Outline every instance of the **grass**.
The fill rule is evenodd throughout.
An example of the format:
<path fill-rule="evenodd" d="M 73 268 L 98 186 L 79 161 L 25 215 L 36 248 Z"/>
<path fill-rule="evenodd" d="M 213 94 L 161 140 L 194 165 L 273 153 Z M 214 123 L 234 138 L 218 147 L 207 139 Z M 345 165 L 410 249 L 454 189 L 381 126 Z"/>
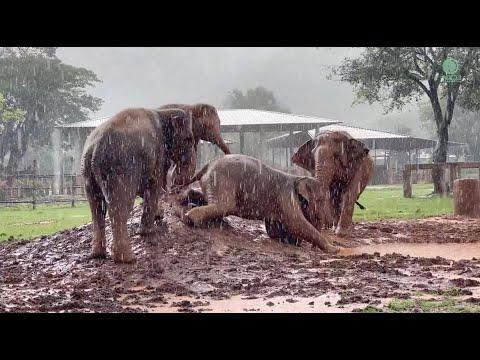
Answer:
<path fill-rule="evenodd" d="M 87 202 L 80 202 L 73 208 L 69 205 L 38 205 L 35 211 L 30 206 L 0 207 L 0 242 L 11 239 L 29 239 L 44 235 L 52 234 L 58 231 L 84 224 L 92 220 L 89 207 Z"/>
<path fill-rule="evenodd" d="M 445 297 L 439 300 L 435 300 L 407 299 L 409 300 L 396 299 L 392 300 L 387 306 L 385 310 L 387 312 L 411 312 L 415 311 L 419 312 L 428 313 L 434 312 L 436 313 L 440 312 L 445 313 L 480 313 L 480 305 L 476 304 L 471 304 L 463 302 L 460 300 L 449 297 Z M 363 312 L 373 312 L 369 309 L 365 308 Z"/>
<path fill-rule="evenodd" d="M 366 189 L 359 200 L 367 209 L 361 210 L 356 206 L 353 220 L 372 220 L 386 218 L 418 218 L 452 213 L 452 198 L 426 197 L 433 189 L 431 184 L 412 185 L 414 197 L 409 199 L 403 198 L 403 191 L 401 186 L 373 186 Z M 39 205 L 35 211 L 29 206 L 0 207 L 0 242 L 10 239 L 29 239 L 44 235 L 48 235 L 64 229 L 71 228 L 91 221 L 89 206 L 86 202 L 80 202 L 73 208 L 68 205 Z"/>
<path fill-rule="evenodd" d="M 354 215 L 354 220 L 372 220 L 389 218 L 394 219 L 408 219 L 419 218 L 449 214 L 453 213 L 453 199 L 448 197 L 427 196 L 433 192 L 433 184 L 412 184 L 413 194 L 413 198 L 403 198 L 403 187 L 397 185 L 389 186 L 373 186 L 369 187 L 362 193 L 359 202 L 367 208 L 361 211 L 356 205 Z"/>

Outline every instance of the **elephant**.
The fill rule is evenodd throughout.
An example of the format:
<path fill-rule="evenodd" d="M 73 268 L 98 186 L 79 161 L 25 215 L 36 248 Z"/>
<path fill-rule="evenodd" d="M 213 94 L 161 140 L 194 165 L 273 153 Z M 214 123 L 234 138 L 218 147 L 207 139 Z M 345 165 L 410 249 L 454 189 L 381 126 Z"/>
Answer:
<path fill-rule="evenodd" d="M 175 108 L 184 110 L 191 118 L 194 137 L 194 145 L 195 153 L 197 153 L 198 145 L 199 141 L 202 140 L 210 142 L 217 145 L 226 154 L 230 154 L 230 151 L 223 139 L 220 130 L 220 120 L 215 107 L 207 104 L 196 104 L 192 105 L 180 104 L 169 104 L 161 106 L 160 109 Z M 188 173 L 192 176 L 195 171 L 196 163 L 195 161 L 189 164 L 187 169 L 182 169 L 179 164 L 174 164 L 175 168 L 172 175 L 173 179 L 171 184 L 178 185 L 184 185 L 182 181 L 185 177 L 179 175 L 179 173 Z"/>
<path fill-rule="evenodd" d="M 111 220 L 113 236 L 112 253 L 114 262 L 134 263 L 135 258 L 129 243 L 126 223 L 134 204 L 135 196 L 143 197 L 143 213 L 141 219 L 141 235 L 148 235 L 155 231 L 154 222 L 163 219 L 163 211 L 159 204 L 159 198 L 166 190 L 167 173 L 171 160 L 184 165 L 191 163 L 195 153 L 193 148 L 194 142 L 191 120 L 183 110 L 177 109 L 153 110 L 141 108 L 130 108 L 120 112 L 92 131 L 85 142 L 81 165 L 81 171 L 85 181 L 85 188 L 92 215 L 93 225 L 92 258 L 106 257 L 105 218 L 107 210 Z"/>
<path fill-rule="evenodd" d="M 193 177 L 189 182 L 200 181 L 203 197 L 192 195 L 192 191 L 187 191 L 188 197 L 204 203 L 204 205 L 192 208 L 185 214 L 184 219 L 189 225 L 200 226 L 212 221 L 229 215 L 233 215 L 252 220 L 263 220 L 267 226 L 273 223 L 278 223 L 294 238 L 307 241 L 328 253 L 337 253 L 340 249 L 330 243 L 325 232 L 317 230 L 313 224 L 320 228 L 323 222 L 330 221 L 332 209 L 326 201 L 324 193 L 317 191 L 321 183 L 314 178 L 293 175 L 272 168 L 264 164 L 259 160 L 248 155 L 227 155 L 208 164 Z"/>
<path fill-rule="evenodd" d="M 291 158 L 291 162 L 305 169 L 321 183 L 320 190 L 328 195 L 334 210 L 333 223 L 326 225 L 330 227 L 335 226 L 335 234 L 343 237 L 348 235 L 351 231 L 354 206 L 363 191 L 373 175 L 374 167 L 373 161 L 369 154 L 369 150 L 362 142 L 355 139 L 346 132 L 342 131 L 333 131 L 323 130 L 314 138 L 301 145 Z"/>

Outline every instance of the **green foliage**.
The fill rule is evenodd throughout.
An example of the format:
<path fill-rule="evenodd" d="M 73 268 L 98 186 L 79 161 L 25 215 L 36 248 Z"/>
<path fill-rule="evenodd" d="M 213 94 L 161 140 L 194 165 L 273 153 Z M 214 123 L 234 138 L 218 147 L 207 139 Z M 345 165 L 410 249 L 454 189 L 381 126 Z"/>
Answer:
<path fill-rule="evenodd" d="M 290 113 L 289 109 L 281 106 L 278 102 L 273 92 L 263 87 L 255 87 L 257 88 L 248 89 L 244 95 L 241 90 L 237 89 L 232 90 L 229 94 L 226 103 L 227 108 L 241 109 L 252 109 L 274 111 Z"/>
<path fill-rule="evenodd" d="M 92 71 L 86 69 L 65 64 L 55 56 L 56 48 L 0 48 L 0 90 L 5 96 L 6 103 L 10 106 L 24 111 L 24 118 L 15 126 L 5 126 L 2 141 L 8 145 L 0 155 L 2 159 L 10 149 L 11 153 L 10 162 L 18 160 L 25 152 L 28 146 L 40 146 L 50 143 L 50 135 L 55 125 L 72 122 L 86 120 L 90 111 L 97 111 L 100 107 L 102 100 L 88 94 L 87 89 L 100 81 Z M 16 164 L 10 164 L 11 170 L 15 170 Z"/>
<path fill-rule="evenodd" d="M 402 109 L 405 104 L 421 100 L 424 96 L 435 97 L 437 90 L 441 98 L 453 100 L 459 99 L 467 109 L 480 109 L 480 48 L 440 47 L 369 47 L 356 59 L 345 59 L 342 64 L 333 70 L 329 77 L 339 76 L 340 80 L 348 82 L 354 86 L 356 94 L 356 101 L 361 102 L 366 101 L 370 103 L 379 102 L 384 103 L 386 112 L 396 109 Z M 460 82 L 447 82 L 442 65 L 447 58 L 453 58 L 459 63 Z"/>
<path fill-rule="evenodd" d="M 21 121 L 25 117 L 25 112 L 19 109 L 12 108 L 12 107 L 7 105 L 6 99 L 2 93 L 0 93 L 0 136 L 2 135 L 7 127 L 11 127 L 16 128 Z"/>

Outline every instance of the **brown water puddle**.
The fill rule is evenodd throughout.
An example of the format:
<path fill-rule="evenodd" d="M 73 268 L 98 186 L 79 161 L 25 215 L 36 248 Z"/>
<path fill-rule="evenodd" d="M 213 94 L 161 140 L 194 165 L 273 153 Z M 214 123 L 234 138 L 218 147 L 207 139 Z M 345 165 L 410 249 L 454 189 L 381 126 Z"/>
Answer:
<path fill-rule="evenodd" d="M 135 306 L 131 306 L 131 308 L 138 308 L 155 313 L 174 313 L 185 311 L 186 308 L 196 312 L 229 313 L 246 313 L 251 312 L 274 313 L 330 313 L 351 312 L 354 308 L 358 308 L 359 304 L 350 304 L 342 306 L 335 305 L 341 296 L 332 293 L 323 295 L 316 297 L 301 298 L 297 297 L 280 296 L 269 298 L 260 297 L 255 299 L 246 298 L 241 295 L 232 296 L 230 299 L 218 300 L 206 299 L 196 300 L 186 296 L 180 296 L 166 297 L 167 304 L 159 304 L 151 307 Z M 189 303 L 194 306 L 178 306 L 182 303 Z"/>
<path fill-rule="evenodd" d="M 344 256 L 365 254 L 372 254 L 376 252 L 380 253 L 382 255 L 395 253 L 403 255 L 409 255 L 413 257 L 420 257 L 431 258 L 440 257 L 451 260 L 470 260 L 473 258 L 480 258 L 480 243 L 449 243 L 445 244 L 429 243 L 392 243 L 388 244 L 382 244 L 368 245 L 351 248 L 345 248 L 341 250 L 340 255 Z"/>

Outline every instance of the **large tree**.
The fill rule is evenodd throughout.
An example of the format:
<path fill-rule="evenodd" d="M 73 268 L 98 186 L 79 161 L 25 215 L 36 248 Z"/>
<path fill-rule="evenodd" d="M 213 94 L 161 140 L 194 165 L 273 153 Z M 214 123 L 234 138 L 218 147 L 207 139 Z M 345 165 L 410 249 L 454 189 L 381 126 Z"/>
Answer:
<path fill-rule="evenodd" d="M 371 47 L 365 49 L 359 57 L 354 59 L 345 58 L 340 66 L 333 69 L 332 76 L 339 76 L 340 80 L 348 82 L 353 85 L 357 96 L 357 100 L 371 103 L 378 102 L 384 103 L 386 112 L 396 109 L 401 110 L 405 105 L 414 101 L 420 101 L 427 97 L 431 106 L 438 139 L 433 156 L 433 162 L 439 164 L 447 162 L 447 150 L 449 135 L 449 127 L 453 117 L 455 106 L 458 102 L 467 110 L 480 110 L 480 48 L 463 47 Z M 436 193 L 442 193 L 445 189 L 442 180 L 442 167 L 437 167 L 432 173 Z"/>
<path fill-rule="evenodd" d="M 25 115 L 23 111 L 14 108 L 8 105 L 4 95 L 0 92 L 0 171 L 3 170 L 3 158 L 7 151 L 6 142 L 3 140 L 12 135 L 8 132 L 15 131 Z"/>
<path fill-rule="evenodd" d="M 251 109 L 275 111 L 289 113 L 289 109 L 280 105 L 273 92 L 263 87 L 257 87 L 246 90 L 245 95 L 241 90 L 237 89 L 232 90 L 229 94 L 226 101 L 226 106 L 230 108 L 241 109 Z"/>
<path fill-rule="evenodd" d="M 29 146 L 41 146 L 49 143 L 53 127 L 58 124 L 86 120 L 90 111 L 98 110 L 103 100 L 93 97 L 87 93 L 87 88 L 100 81 L 92 71 L 66 64 L 56 57 L 56 48 L 22 47 L 24 48 L 0 48 L 0 90 L 5 96 L 7 105 L 24 111 L 24 117 L 16 122 L 10 122 L 4 130 L 4 134 L 1 139 L 4 152 L 0 154 L 2 158 L 8 153 L 10 154 L 6 172 L 11 173 L 15 172 L 19 162 Z"/>
<path fill-rule="evenodd" d="M 453 120 L 449 129 L 449 139 L 453 141 L 464 143 L 468 145 L 469 152 L 473 161 L 480 161 L 480 112 L 467 110 L 462 107 L 457 105 L 454 110 Z M 420 120 L 423 128 L 427 129 L 433 136 L 434 134 L 435 122 L 433 112 L 429 103 L 422 103 L 419 107 Z M 444 112 L 444 105 L 442 105 L 442 109 Z"/>

